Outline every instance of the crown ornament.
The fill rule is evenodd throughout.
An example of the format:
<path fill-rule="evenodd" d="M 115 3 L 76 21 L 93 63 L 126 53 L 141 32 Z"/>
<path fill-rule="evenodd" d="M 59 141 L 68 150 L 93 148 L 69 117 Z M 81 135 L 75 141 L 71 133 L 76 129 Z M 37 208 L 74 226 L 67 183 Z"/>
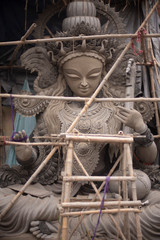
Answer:
<path fill-rule="evenodd" d="M 86 55 L 86 52 L 90 53 L 91 57 L 99 58 L 104 64 L 111 60 L 114 49 L 120 45 L 120 40 L 115 39 L 111 39 L 91 39 L 87 40 L 87 39 L 72 41 L 63 41 L 65 42 L 60 41 L 55 43 L 48 43 L 47 48 L 48 52 L 52 55 L 52 59 L 53 63 L 57 62 L 60 67 L 63 63 L 68 60 L 72 57 L 80 56 L 80 53 Z M 91 35 L 99 35 L 106 34 L 106 27 L 102 28 L 100 21 L 98 17 L 96 17 L 96 8 L 94 3 L 88 0 L 84 1 L 74 1 L 70 3 L 67 8 L 67 17 L 63 20 L 62 27 L 62 31 L 55 34 L 55 38 L 58 37 L 70 37 L 84 35 L 88 36 Z"/>

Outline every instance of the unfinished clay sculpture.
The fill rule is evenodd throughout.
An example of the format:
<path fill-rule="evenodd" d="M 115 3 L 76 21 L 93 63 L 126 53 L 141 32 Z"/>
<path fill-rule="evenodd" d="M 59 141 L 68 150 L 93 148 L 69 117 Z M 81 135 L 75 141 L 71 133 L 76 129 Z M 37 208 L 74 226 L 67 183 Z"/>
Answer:
<path fill-rule="evenodd" d="M 38 73 L 34 83 L 34 89 L 37 95 L 45 95 L 75 97 L 83 97 L 87 98 L 91 97 L 114 62 L 124 48 L 124 44 L 122 40 L 114 39 L 90 39 L 92 40 L 58 42 L 31 48 L 24 53 L 21 57 L 22 65 L 29 69 Z M 23 233 L 29 232 L 38 238 L 42 238 L 57 237 L 59 223 L 58 222 L 59 211 L 58 205 L 62 190 L 62 179 L 61 174 L 64 170 L 64 161 L 66 154 L 66 148 L 57 151 L 21 197 L 16 202 L 0 222 L 0 236 L 17 236 Z M 122 128 L 122 123 L 131 128 L 132 130 L 140 135 L 147 135 L 147 139 L 142 138 L 135 146 L 135 152 L 137 157 L 142 163 L 153 164 L 157 154 L 156 146 L 152 135 L 141 115 L 136 109 L 127 109 L 121 104 L 109 102 L 93 102 L 87 111 L 76 125 L 74 129 L 75 133 L 90 134 L 117 134 Z M 15 99 L 15 106 L 18 112 L 26 116 L 36 115 L 37 120 L 37 124 L 30 141 L 46 142 L 51 141 L 49 137 L 54 134 L 65 133 L 85 105 L 85 101 L 33 100 L 28 100 L 28 105 L 21 100 Z M 55 37 L 77 36 L 81 34 L 86 35 L 101 35 L 109 32 L 118 33 L 124 32 L 122 21 L 114 11 L 100 1 L 86 2 L 87 6 L 85 15 L 80 17 L 75 12 L 71 14 L 74 9 L 72 4 L 78 4 L 81 6 L 85 3 L 76 1 L 68 5 L 68 16 L 63 23 L 63 31 L 56 34 Z M 16 147 L 17 160 L 20 165 L 12 168 L 5 166 L 0 170 L 1 184 L 0 197 L 1 195 L 0 208 L 1 213 L 20 189 L 21 185 L 25 183 L 43 161 L 52 149 L 51 145 L 34 147 L 28 146 L 17 146 Z M 74 146 L 75 151 L 89 175 L 106 176 L 114 163 L 119 153 L 119 146 L 114 144 L 105 144 L 85 142 L 76 142 Z M 160 210 L 159 204 L 155 199 L 153 202 L 153 192 L 147 197 L 150 190 L 150 181 L 144 173 L 144 181 L 147 185 L 147 189 L 142 187 L 141 191 L 146 191 L 142 198 L 151 201 L 149 206 L 145 206 L 142 210 L 140 217 L 142 225 L 142 232 L 144 240 L 148 235 L 152 239 L 158 239 L 160 231 L 156 224 L 160 222 L 157 214 Z M 121 97 L 125 96 L 125 71 L 129 59 L 135 57 L 130 50 L 123 58 L 120 66 L 105 84 L 97 97 Z M 86 217 L 78 227 L 71 239 L 75 240 L 82 239 L 87 239 L 88 231 L 92 237 L 96 226 L 98 214 L 94 214 Z M 108 214 L 103 214 L 96 235 L 97 239 L 116 239 L 117 230 L 110 220 Z M 72 190 L 72 196 L 87 194 L 93 190 L 87 184 L 75 183 Z M 131 239 L 137 239 L 135 233 L 135 217 L 132 213 L 128 215 L 131 228 Z M 75 159 L 73 161 L 73 175 L 84 175 Z M 78 217 L 70 219 L 69 226 L 69 233 L 73 231 L 76 222 L 78 222 Z M 120 229 L 123 229 L 123 214 L 114 216 L 120 219 Z M 23 131 L 14 137 L 18 140 L 25 136 L 25 132 Z M 96 18 L 96 7 L 100 18 Z M 156 191 L 157 200 L 160 195 L 159 191 Z M 99 20 L 103 20 L 103 27 Z M 147 231 L 145 223 L 149 224 L 148 225 Z M 78 11 L 82 11 L 79 6 Z M 112 24 L 108 26 L 108 21 Z"/>

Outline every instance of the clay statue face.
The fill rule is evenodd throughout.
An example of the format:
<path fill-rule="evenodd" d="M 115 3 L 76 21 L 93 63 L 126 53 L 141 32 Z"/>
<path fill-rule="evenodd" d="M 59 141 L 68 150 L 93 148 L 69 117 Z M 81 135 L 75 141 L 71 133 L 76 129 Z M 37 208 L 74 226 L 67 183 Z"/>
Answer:
<path fill-rule="evenodd" d="M 68 85 L 74 94 L 74 96 L 86 97 L 90 97 L 93 93 L 99 84 L 102 78 L 102 73 L 103 65 L 101 61 L 97 59 L 89 57 L 90 56 L 81 56 L 72 59 L 63 64 L 63 71 L 65 79 Z"/>

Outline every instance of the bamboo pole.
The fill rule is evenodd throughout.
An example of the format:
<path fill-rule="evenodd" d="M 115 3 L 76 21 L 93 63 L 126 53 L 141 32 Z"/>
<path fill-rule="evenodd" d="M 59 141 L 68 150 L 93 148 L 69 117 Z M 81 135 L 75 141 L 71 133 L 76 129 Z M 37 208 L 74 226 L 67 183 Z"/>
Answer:
<path fill-rule="evenodd" d="M 64 175 L 63 180 L 67 182 L 68 181 L 72 182 L 74 181 L 78 181 L 82 182 L 85 181 L 83 182 L 97 181 L 99 182 L 104 181 L 106 180 L 106 176 L 65 176 Z M 136 177 L 132 176 L 111 176 L 110 179 L 110 181 L 135 181 L 136 179 Z"/>
<path fill-rule="evenodd" d="M 74 142 L 70 141 L 68 147 L 66 159 L 65 164 L 65 175 L 68 176 L 72 176 L 72 172 L 73 156 L 73 143 Z M 66 216 L 62 218 L 62 240 L 68 240 L 68 217 Z M 71 184 L 73 183 L 69 182 L 65 182 L 64 185 L 64 199 L 63 204 L 65 204 L 65 203 L 70 201 L 71 189 Z M 67 211 L 66 209 L 65 211 Z"/>
<path fill-rule="evenodd" d="M 20 41 L 21 41 L 21 44 L 18 44 L 16 48 L 15 48 L 10 61 L 9 64 L 10 65 L 12 65 L 13 62 L 18 52 L 18 51 L 23 44 L 23 43 L 26 39 L 32 32 L 37 26 L 34 22 L 27 31 L 24 36 L 23 35 Z"/>
<path fill-rule="evenodd" d="M 127 212 L 134 212 L 141 213 L 142 211 L 143 210 L 132 208 L 123 208 L 119 209 L 120 208 L 116 209 L 110 209 L 102 210 L 102 213 L 115 214 L 115 213 L 124 212 L 124 213 Z M 99 210 L 92 210 L 88 211 L 84 211 L 68 212 L 62 213 L 61 216 L 73 216 L 93 214 L 98 214 L 99 212 Z"/>
<path fill-rule="evenodd" d="M 128 152 L 125 150 L 127 150 L 126 147 L 128 144 L 124 144 L 124 151 L 122 161 L 122 171 L 123 177 L 127 175 L 127 160 L 129 156 L 128 157 Z M 124 235 L 125 235 L 127 240 L 130 240 L 130 232 L 129 219 L 127 211 L 125 214 L 124 212 Z M 128 200 L 128 193 L 127 182 L 124 180 L 122 180 L 122 186 L 123 200 L 126 201 Z"/>
<path fill-rule="evenodd" d="M 133 138 L 128 136 L 124 136 L 118 135 L 117 137 L 115 136 L 105 136 L 101 137 L 91 136 L 78 135 L 66 134 L 61 134 L 62 138 L 64 137 L 65 140 L 69 140 L 81 142 L 93 142 L 110 143 L 133 143 Z"/>
<path fill-rule="evenodd" d="M 20 45 L 22 44 L 24 45 L 29 44 L 47 43 L 48 42 L 65 41 L 75 41 L 82 40 L 82 41 L 86 39 L 86 40 L 93 39 L 99 39 L 116 38 L 125 38 L 123 39 L 130 38 L 137 38 L 137 34 L 136 33 L 134 34 L 109 34 L 99 35 L 81 36 L 82 35 L 71 37 L 64 37 L 48 38 L 40 39 L 24 40 L 23 43 L 20 39 L 20 41 L 16 41 L 0 42 L 0 46 Z M 160 34 L 158 33 L 154 34 L 147 34 L 143 37 L 148 38 L 152 38 L 150 37 L 159 38 L 160 36 Z M 148 22 L 148 19 L 147 20 Z"/>
<path fill-rule="evenodd" d="M 128 152 L 127 156 L 128 154 L 128 166 L 129 174 L 132 178 L 134 176 L 133 167 L 131 155 L 131 150 L 129 146 L 130 145 L 126 145 L 126 151 Z M 135 213 L 136 222 L 137 234 L 137 238 L 138 240 L 142 240 L 142 235 L 140 221 L 139 214 L 137 213 Z M 137 201 L 136 183 L 137 182 L 133 181 L 131 182 L 132 192 L 132 197 L 133 201 Z M 136 208 L 136 205 L 133 207 Z"/>
<path fill-rule="evenodd" d="M 64 202 L 60 205 L 62 205 L 62 207 L 67 208 L 82 208 L 86 207 L 95 208 L 97 207 L 98 209 L 101 205 L 101 202 L 99 201 L 100 202 L 96 201 L 98 202 Z M 136 200 L 132 201 L 105 201 L 103 206 L 105 207 L 126 206 L 141 206 L 142 204 L 140 200 Z"/>
<path fill-rule="evenodd" d="M 2 98 L 10 98 L 12 96 L 14 98 L 20 98 L 25 99 L 23 98 L 30 99 L 39 99 L 48 100 L 71 101 L 76 101 L 81 102 L 81 101 L 85 102 L 89 100 L 91 98 L 76 97 L 72 97 L 56 96 L 52 96 L 38 95 L 34 95 L 16 94 L 7 94 L 1 93 L 0 96 Z M 150 98 L 141 97 L 137 98 L 103 98 L 95 98 L 94 101 L 97 102 L 160 102 L 160 98 L 156 97 L 154 98 Z"/>
<path fill-rule="evenodd" d="M 155 98 L 156 96 L 155 90 L 154 79 L 153 69 L 151 65 L 149 68 L 151 83 L 151 89 L 152 97 Z M 160 133 L 160 123 L 159 116 L 158 107 L 156 102 L 154 102 L 155 114 L 156 121 L 156 125 L 158 133 L 159 135 Z M 148 61 L 151 61 L 152 60 L 151 58 L 153 51 L 152 46 L 151 39 L 147 39 L 148 53 Z M 146 0 L 145 4 L 146 6 L 146 14 L 148 14 L 148 3 Z M 148 23 L 146 23 L 147 32 L 148 34 Z M 155 64 L 154 59 L 153 59 L 153 63 Z"/>
<path fill-rule="evenodd" d="M 53 142 L 33 142 L 35 143 L 31 142 L 20 142 L 8 141 L 4 141 L 4 140 L 3 138 L 4 143 L 10 145 L 15 145 L 30 146 L 39 146 L 43 145 L 41 146 L 45 145 L 58 146 L 66 146 L 67 144 L 68 143 Z"/>

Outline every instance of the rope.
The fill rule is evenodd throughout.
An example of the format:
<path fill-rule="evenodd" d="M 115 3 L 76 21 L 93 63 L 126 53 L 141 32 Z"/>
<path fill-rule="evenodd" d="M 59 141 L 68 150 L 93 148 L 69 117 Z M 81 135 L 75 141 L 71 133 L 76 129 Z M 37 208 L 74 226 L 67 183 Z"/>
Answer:
<path fill-rule="evenodd" d="M 94 229 L 94 234 L 92 238 L 92 240 L 94 240 L 96 233 L 100 220 L 101 215 L 104 203 L 106 193 L 108 192 L 108 185 L 110 180 L 110 176 L 108 177 L 106 177 L 106 183 L 105 184 L 103 197 L 101 202 L 100 211 L 98 219 L 95 230 Z"/>
<path fill-rule="evenodd" d="M 137 34 L 137 38 L 136 42 L 137 42 L 139 46 L 139 50 L 140 51 L 136 52 L 134 43 L 134 39 L 132 39 L 132 44 L 131 45 L 135 55 L 136 56 L 141 55 L 139 54 L 143 53 L 143 50 L 141 48 L 141 39 L 142 35 L 147 34 L 147 30 L 146 32 L 145 28 L 141 28 L 138 32 Z"/>

